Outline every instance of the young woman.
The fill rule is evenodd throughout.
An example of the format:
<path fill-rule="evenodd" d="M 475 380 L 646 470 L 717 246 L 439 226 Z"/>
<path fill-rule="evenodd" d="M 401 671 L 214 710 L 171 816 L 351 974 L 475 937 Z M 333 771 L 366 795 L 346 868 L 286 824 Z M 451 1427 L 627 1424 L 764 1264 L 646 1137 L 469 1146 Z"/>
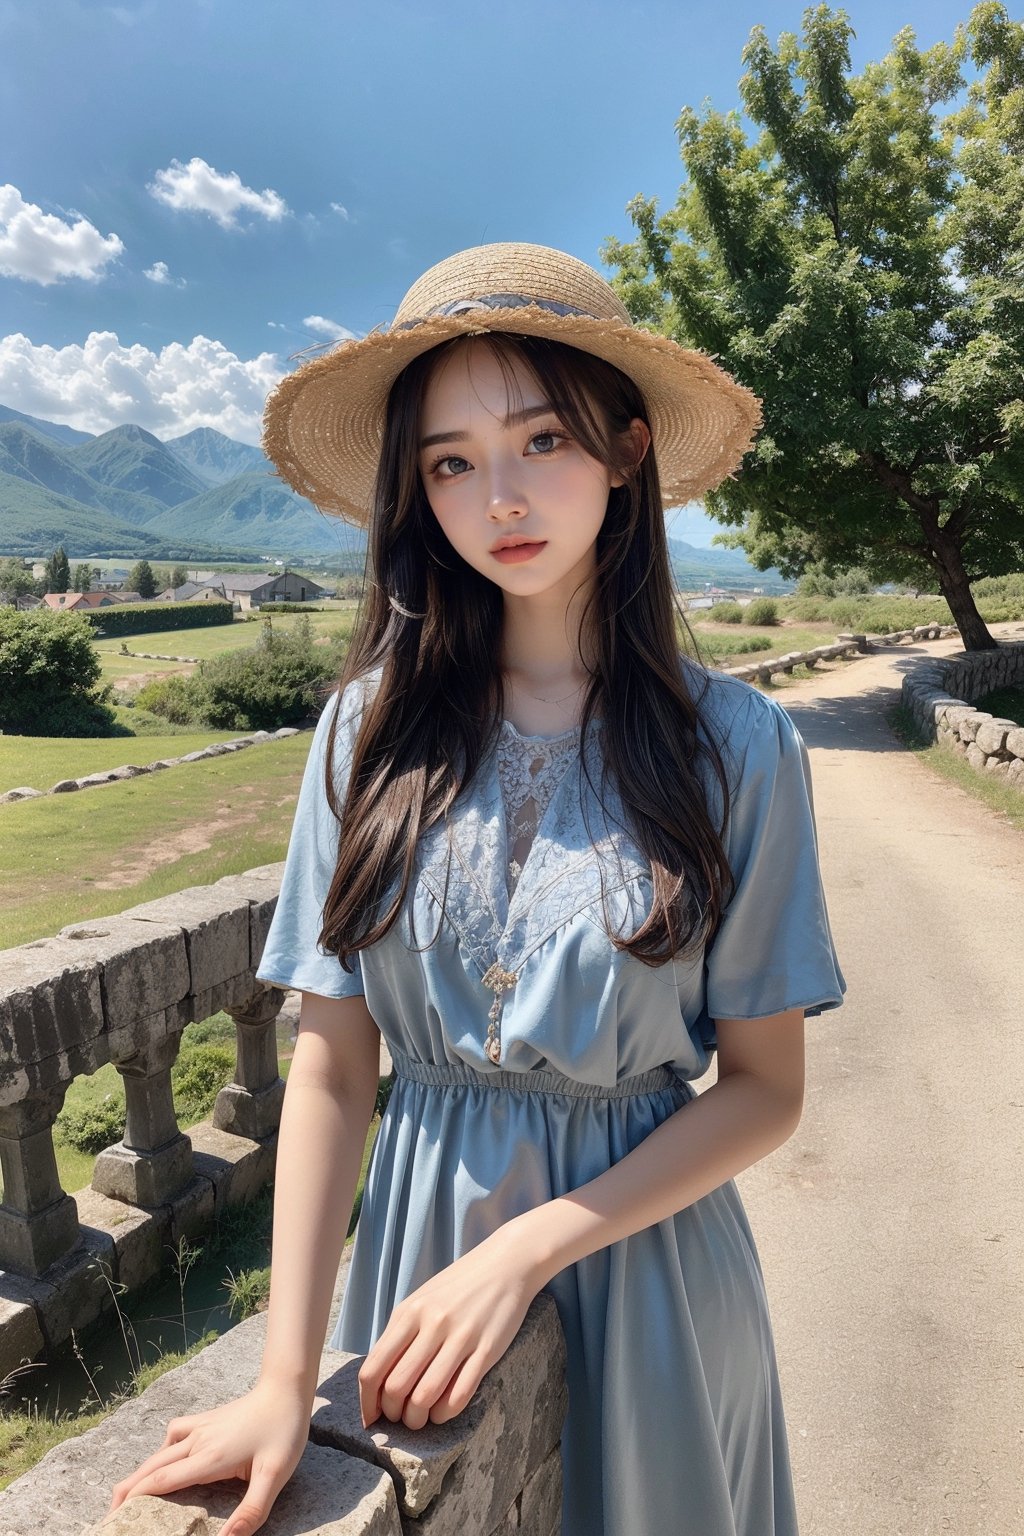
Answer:
<path fill-rule="evenodd" d="M 321 507 L 369 525 L 368 590 L 339 687 L 315 731 L 260 980 L 302 990 L 302 1016 L 279 1135 L 268 1337 L 257 1387 L 233 1404 L 171 1422 L 164 1446 L 115 1490 L 115 1500 L 237 1474 L 250 1483 L 223 1536 L 254 1532 L 301 1456 L 334 1282 L 374 1097 L 380 1034 L 394 1057 L 396 1082 L 375 1143 L 335 1345 L 367 1355 L 359 1379 L 363 1421 L 442 1422 L 461 1412 L 543 1288 L 555 1297 L 568 1348 L 569 1409 L 562 1442 L 565 1536 L 793 1536 L 796 1518 L 772 1338 L 757 1255 L 732 1177 L 787 1139 L 802 1112 L 804 1015 L 839 1005 L 843 992 L 821 889 L 805 749 L 785 712 L 765 696 L 680 654 L 663 515 L 735 469 L 758 423 L 757 401 L 703 356 L 636 328 L 606 282 L 576 259 L 538 246 L 496 245 L 449 257 L 413 285 L 392 326 L 302 366 L 268 402 L 266 448 L 287 480 Z M 718 1081 L 694 1094 L 715 1052 Z"/>

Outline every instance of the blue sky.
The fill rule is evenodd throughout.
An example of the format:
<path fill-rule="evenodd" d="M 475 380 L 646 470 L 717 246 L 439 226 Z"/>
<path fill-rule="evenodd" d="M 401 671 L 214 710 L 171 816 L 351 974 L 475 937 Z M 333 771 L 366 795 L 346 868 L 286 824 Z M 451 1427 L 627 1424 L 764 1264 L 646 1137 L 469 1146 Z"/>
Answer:
<path fill-rule="evenodd" d="M 263 398 L 301 348 L 387 322 L 409 284 L 429 265 L 461 247 L 519 238 L 560 247 L 597 266 L 603 240 L 632 234 L 625 204 L 638 192 L 672 204 L 681 174 L 673 125 L 683 105 L 737 106 L 741 50 L 752 26 L 798 31 L 803 5 L 772 0 L 649 0 L 523 0 L 472 4 L 462 0 L 120 0 L 0 0 L 0 403 L 95 432 L 132 420 L 165 438 L 204 424 L 255 443 Z M 951 37 L 970 0 L 850 0 L 855 68 L 884 53 L 899 26 L 913 26 L 922 45 Z"/>

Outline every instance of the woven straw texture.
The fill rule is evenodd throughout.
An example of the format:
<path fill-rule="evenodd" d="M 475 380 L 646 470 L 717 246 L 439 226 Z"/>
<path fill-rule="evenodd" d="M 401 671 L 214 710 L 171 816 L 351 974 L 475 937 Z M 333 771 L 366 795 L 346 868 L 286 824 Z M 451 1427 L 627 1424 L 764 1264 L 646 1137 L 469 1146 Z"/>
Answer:
<path fill-rule="evenodd" d="M 734 472 L 751 443 L 761 419 L 758 399 L 705 355 L 635 326 L 612 288 L 584 262 L 549 248 L 515 242 L 477 247 L 445 259 L 422 275 L 404 297 L 391 328 L 340 345 L 285 377 L 268 399 L 264 421 L 263 448 L 283 479 L 322 510 L 365 527 L 371 505 L 387 396 L 396 377 L 416 356 L 456 336 L 500 332 L 549 337 L 603 358 L 635 381 L 647 402 L 665 506 L 679 505 L 700 495 Z M 441 305 L 512 293 L 581 310 L 581 314 L 559 315 L 538 305 L 473 310 L 455 315 L 433 314 Z"/>

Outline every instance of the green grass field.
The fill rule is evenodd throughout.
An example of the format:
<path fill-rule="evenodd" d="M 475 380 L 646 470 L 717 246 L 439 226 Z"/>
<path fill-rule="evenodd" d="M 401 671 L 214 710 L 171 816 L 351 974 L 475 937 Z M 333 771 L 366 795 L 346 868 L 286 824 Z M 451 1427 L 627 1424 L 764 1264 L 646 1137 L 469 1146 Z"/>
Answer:
<path fill-rule="evenodd" d="M 264 743 L 248 750 L 78 792 L 0 806 L 0 949 L 52 934 L 69 922 L 115 913 L 132 904 L 284 858 L 302 771 L 312 738 L 308 732 L 283 740 Z M 108 744 L 124 753 L 120 760 L 130 760 L 131 739 L 120 739 Z M 188 738 L 176 737 L 175 748 Z"/>
<path fill-rule="evenodd" d="M 146 651 L 206 659 L 233 649 L 257 643 L 262 623 L 269 621 L 275 630 L 287 631 L 292 628 L 300 617 L 307 617 L 316 636 L 325 638 L 337 631 L 350 635 L 355 614 L 355 603 L 340 602 L 331 608 L 302 615 L 291 613 L 272 613 L 249 621 L 237 616 L 233 623 L 172 630 L 154 630 L 122 637 L 118 636 L 95 641 L 96 649 L 103 662 L 105 678 L 112 680 L 130 673 L 167 670 L 179 664 L 164 662 L 149 662 L 121 654 L 122 640 L 130 651 Z"/>

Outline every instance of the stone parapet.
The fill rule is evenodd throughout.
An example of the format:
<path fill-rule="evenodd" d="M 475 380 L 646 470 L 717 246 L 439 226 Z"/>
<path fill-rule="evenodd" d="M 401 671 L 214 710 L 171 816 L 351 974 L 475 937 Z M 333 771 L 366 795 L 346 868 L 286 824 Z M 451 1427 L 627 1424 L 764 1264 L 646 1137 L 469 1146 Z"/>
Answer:
<path fill-rule="evenodd" d="M 284 1086 L 277 1070 L 276 1019 L 286 994 L 254 979 L 277 898 L 283 865 L 277 863 L 179 892 L 111 916 L 68 925 L 55 936 L 0 952 L 0 1160 L 4 1185 L 0 1211 L 0 1378 L 42 1349 L 52 1349 L 111 1305 L 111 1282 L 134 1289 L 158 1271 L 162 1245 L 207 1231 L 226 1206 L 250 1198 L 272 1177 Z M 69 1194 L 60 1185 L 52 1129 L 72 1081 L 113 1062 L 124 1082 L 127 1118 L 123 1139 L 97 1155 L 91 1189 Z M 236 1021 L 235 1078 L 214 1106 L 213 1122 L 181 1133 L 170 1088 L 183 1028 L 223 1009 Z"/>
<path fill-rule="evenodd" d="M 451 1422 L 414 1431 L 382 1421 L 364 1431 L 359 1417 L 356 1379 L 361 1358 L 324 1349 L 306 1451 L 261 1531 L 274 1536 L 490 1536 L 557 1536 L 561 1521 L 560 1435 L 566 1407 L 565 1346 L 553 1299 L 543 1292 L 531 1305 L 518 1336 L 484 1380 L 467 1409 Z M 6 1536 L 142 1536 L 211 1536 L 240 1500 L 245 1486 L 239 1482 L 202 1485 L 166 1498 L 131 1498 L 107 1520 L 103 1518 L 113 1486 L 162 1445 L 167 1420 L 214 1408 L 250 1390 L 258 1378 L 267 1321 L 262 1314 L 239 1325 L 80 1436 L 62 1443 L 0 1494 L 0 1531 Z"/>
<path fill-rule="evenodd" d="M 999 643 L 995 648 L 924 661 L 902 679 L 902 701 L 924 739 L 944 744 L 964 757 L 975 770 L 991 775 L 1024 792 L 1024 729 L 1016 721 L 995 717 L 974 707 L 975 702 L 997 689 L 1010 686 L 1024 687 L 1024 643 Z"/>

